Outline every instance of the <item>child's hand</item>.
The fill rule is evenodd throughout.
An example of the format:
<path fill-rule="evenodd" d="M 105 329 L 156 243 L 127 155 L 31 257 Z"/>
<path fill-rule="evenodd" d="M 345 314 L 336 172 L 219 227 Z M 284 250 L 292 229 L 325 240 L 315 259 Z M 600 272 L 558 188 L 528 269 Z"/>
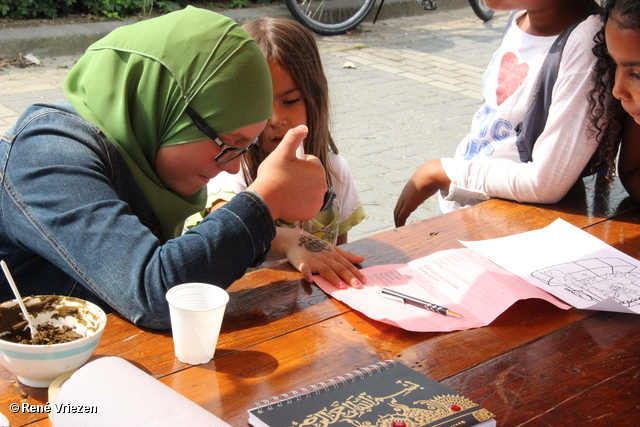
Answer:
<path fill-rule="evenodd" d="M 274 251 L 282 250 L 292 266 L 302 273 L 307 281 L 312 282 L 312 274 L 317 273 L 337 287 L 342 288 L 349 286 L 360 288 L 367 278 L 353 265 L 363 261 L 364 257 L 353 254 L 298 229 L 290 229 L 278 228 L 278 234 L 274 243 Z"/>
<path fill-rule="evenodd" d="M 409 180 L 403 189 L 397 201 L 394 211 L 394 221 L 396 227 L 404 226 L 408 217 L 427 199 L 436 193 L 439 189 L 448 190 L 451 183 L 443 168 L 440 160 L 431 160 L 422 165 L 413 175 Z"/>
<path fill-rule="evenodd" d="M 319 160 L 314 156 L 309 155 L 305 156 L 305 160 L 301 160 L 296 157 L 296 150 L 309 131 L 306 126 L 299 126 L 290 130 L 276 148 L 259 166 L 257 178 L 248 189 L 253 190 L 260 194 L 270 208 L 273 219 L 279 219 L 301 221 L 313 218 L 320 211 L 327 188 L 325 172 Z"/>

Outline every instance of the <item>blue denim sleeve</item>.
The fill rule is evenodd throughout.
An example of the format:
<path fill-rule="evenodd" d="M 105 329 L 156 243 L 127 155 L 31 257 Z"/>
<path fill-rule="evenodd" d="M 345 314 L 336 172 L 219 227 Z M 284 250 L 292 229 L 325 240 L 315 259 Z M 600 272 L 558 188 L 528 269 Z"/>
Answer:
<path fill-rule="evenodd" d="M 0 257 L 7 262 L 23 295 L 62 294 L 82 297 L 89 291 L 132 322 L 142 326 L 157 329 L 169 329 L 170 321 L 165 294 L 170 287 L 187 282 L 202 282 L 226 288 L 245 273 L 247 268 L 257 265 L 268 255 L 275 232 L 273 220 L 263 200 L 256 193 L 244 192 L 185 234 L 163 244 L 131 209 L 135 198 L 128 203 L 122 199 L 119 188 L 138 187 L 118 165 L 116 149 L 97 128 L 73 113 L 48 106 L 26 113 L 18 123 L 0 142 Z M 1 301 L 13 298 L 8 286 L 0 286 Z"/>

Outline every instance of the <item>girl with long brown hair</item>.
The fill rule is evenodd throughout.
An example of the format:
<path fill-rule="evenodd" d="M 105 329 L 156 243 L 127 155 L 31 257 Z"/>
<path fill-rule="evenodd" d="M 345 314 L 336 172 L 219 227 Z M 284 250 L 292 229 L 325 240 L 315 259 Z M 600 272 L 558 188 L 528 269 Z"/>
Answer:
<path fill-rule="evenodd" d="M 364 219 L 365 215 L 360 198 L 346 161 L 338 155 L 338 149 L 330 133 L 328 85 L 315 39 L 311 32 L 295 21 L 277 17 L 262 17 L 243 26 L 263 52 L 269 65 L 273 88 L 273 103 L 271 116 L 258 141 L 242 160 L 242 170 L 236 174 L 220 174 L 208 184 L 208 205 L 214 210 L 226 203 L 255 180 L 260 165 L 270 153 L 274 151 L 289 130 L 301 125 L 308 126 L 308 133 L 303 144 L 304 154 L 316 156 L 325 168 L 327 184 L 332 187 L 335 197 L 329 209 L 323 211 L 309 221 L 287 221 L 276 219 L 278 237 L 273 242 L 274 253 L 271 260 L 286 256 L 290 263 L 300 271 L 311 281 L 311 273 L 319 273 L 339 287 L 346 287 L 346 280 L 339 278 L 353 275 L 364 282 L 364 278 L 351 264 L 364 260 L 333 245 L 346 244 L 348 231 Z M 361 282 L 355 279 L 348 281 L 352 286 L 359 287 Z M 340 273 L 348 268 L 351 273 Z"/>

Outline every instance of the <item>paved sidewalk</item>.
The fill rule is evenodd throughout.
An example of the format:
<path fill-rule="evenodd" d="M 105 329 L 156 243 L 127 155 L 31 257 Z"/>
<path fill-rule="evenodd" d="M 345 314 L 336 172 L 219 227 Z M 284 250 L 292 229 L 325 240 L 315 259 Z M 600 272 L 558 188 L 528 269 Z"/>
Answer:
<path fill-rule="evenodd" d="M 393 228 L 393 210 L 398 196 L 407 180 L 419 166 L 428 160 L 452 155 L 458 143 L 468 130 L 473 114 L 481 104 L 480 83 L 484 70 L 499 42 L 508 14 L 498 12 L 490 22 L 483 24 L 468 7 L 452 10 L 440 10 L 422 15 L 361 24 L 362 34 L 318 38 L 331 92 L 334 136 L 341 154 L 349 163 L 368 215 L 366 219 L 349 233 L 351 241 Z M 0 72 L 0 134 L 8 129 L 27 105 L 37 102 L 57 102 L 65 99 L 61 88 L 64 77 L 78 56 L 42 58 L 43 66 L 24 69 L 6 69 Z M 409 218 L 409 223 L 433 216 L 437 208 L 436 201 L 432 197 Z M 342 68 L 346 62 L 352 62 L 356 68 Z"/>

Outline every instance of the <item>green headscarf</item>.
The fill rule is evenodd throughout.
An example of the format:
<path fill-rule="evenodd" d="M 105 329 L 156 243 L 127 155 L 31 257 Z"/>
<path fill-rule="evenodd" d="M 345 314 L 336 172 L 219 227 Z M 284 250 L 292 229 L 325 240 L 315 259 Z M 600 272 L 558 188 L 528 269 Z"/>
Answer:
<path fill-rule="evenodd" d="M 180 236 L 185 218 L 205 208 L 206 192 L 204 188 L 191 197 L 182 197 L 168 190 L 161 182 L 154 169 L 155 158 L 159 147 L 187 143 L 208 138 L 194 126 L 184 109 L 188 104 L 221 135 L 270 118 L 272 102 L 272 92 L 269 68 L 262 52 L 250 36 L 232 20 L 217 13 L 189 6 L 180 11 L 119 28 L 91 46 L 69 73 L 64 82 L 64 90 L 71 104 L 82 117 L 98 126 L 115 145 L 123 156 L 162 226 L 163 240 Z"/>

